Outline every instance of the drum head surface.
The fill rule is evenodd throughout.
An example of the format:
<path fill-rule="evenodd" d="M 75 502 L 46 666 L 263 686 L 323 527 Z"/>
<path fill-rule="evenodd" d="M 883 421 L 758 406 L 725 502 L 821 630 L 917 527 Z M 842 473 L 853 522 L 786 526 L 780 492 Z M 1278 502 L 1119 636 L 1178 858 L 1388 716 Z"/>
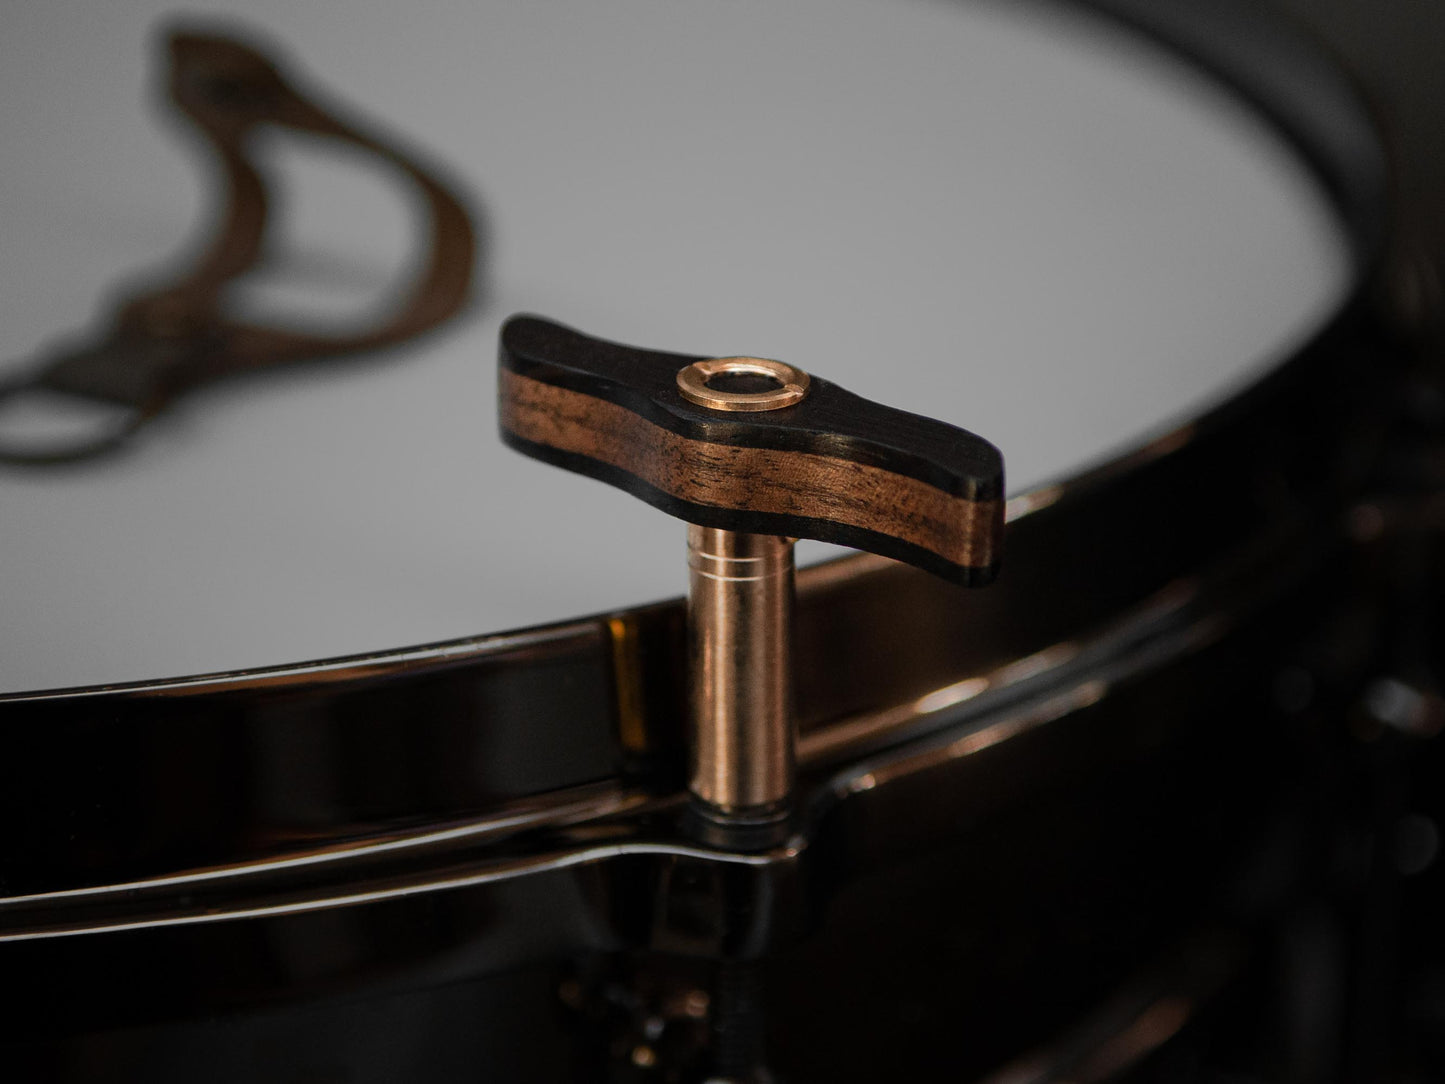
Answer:
<path fill-rule="evenodd" d="M 493 402 L 497 327 L 513 311 L 540 312 L 594 334 L 673 351 L 779 357 L 876 400 L 969 426 L 1005 451 L 1012 495 L 1079 472 L 1215 406 L 1278 363 L 1332 312 L 1351 285 L 1347 243 L 1304 165 L 1244 104 L 1156 48 L 1065 8 L 909 1 L 468 3 L 407 8 L 378 3 L 324 9 L 260 0 L 192 6 L 283 44 L 296 69 L 426 153 L 470 192 L 484 228 L 479 304 L 467 320 L 384 358 L 220 386 L 189 398 L 124 454 L 68 469 L 0 473 L 0 691 L 86 685 L 243 668 L 375 650 L 547 622 L 680 593 L 685 583 L 682 527 L 614 490 L 520 457 L 500 445 Z M 116 282 L 183 249 L 212 198 L 189 150 L 145 110 L 161 2 L 29 4 L 11 12 L 0 48 L 0 140 L 7 152 L 0 206 L 0 319 L 7 358 L 21 362 L 103 318 Z M 372 162 L 279 137 L 272 142 L 290 193 L 269 276 L 238 300 L 273 319 L 292 313 L 355 324 L 404 279 L 415 215 Z"/>

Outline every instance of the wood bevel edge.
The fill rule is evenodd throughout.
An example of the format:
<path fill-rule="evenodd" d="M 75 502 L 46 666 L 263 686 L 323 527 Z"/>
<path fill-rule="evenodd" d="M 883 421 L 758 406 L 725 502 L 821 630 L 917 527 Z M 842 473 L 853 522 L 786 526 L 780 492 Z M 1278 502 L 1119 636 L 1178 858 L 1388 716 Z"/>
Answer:
<path fill-rule="evenodd" d="M 1004 502 L 954 496 L 916 478 L 869 465 L 813 453 L 710 443 L 682 436 L 612 401 L 534 379 L 503 367 L 499 371 L 499 418 L 506 442 L 527 454 L 612 484 L 677 517 L 706 526 L 819 539 L 883 554 L 924 568 L 951 581 L 971 585 L 989 582 L 996 572 Z"/>
<path fill-rule="evenodd" d="M 953 425 L 869 401 L 821 377 L 811 376 L 813 395 L 841 396 L 860 411 L 881 411 L 897 424 L 917 424 L 953 432 L 990 450 L 992 462 L 983 457 L 969 467 L 940 456 L 900 447 L 908 441 L 835 430 L 812 414 L 808 402 L 768 412 L 714 412 L 687 402 L 680 394 L 673 400 L 675 369 L 705 358 L 651 352 L 668 371 L 667 380 L 652 388 L 570 362 L 535 357 L 505 343 L 501 349 L 499 371 L 617 405 L 684 439 L 746 448 L 761 447 L 870 466 L 894 475 L 910 478 L 957 498 L 980 502 L 1004 497 L 1002 455 L 987 439 Z M 847 449 L 847 455 L 816 450 L 821 446 Z M 826 410 L 835 413 L 846 408 L 845 403 L 830 402 Z"/>

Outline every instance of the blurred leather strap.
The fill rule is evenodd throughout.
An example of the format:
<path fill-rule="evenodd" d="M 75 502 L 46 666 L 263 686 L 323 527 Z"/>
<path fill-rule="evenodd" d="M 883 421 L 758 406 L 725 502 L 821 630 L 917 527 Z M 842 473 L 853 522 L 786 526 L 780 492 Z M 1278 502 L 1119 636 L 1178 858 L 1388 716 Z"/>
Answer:
<path fill-rule="evenodd" d="M 95 345 L 72 351 L 0 390 L 0 397 L 32 387 L 102 401 L 130 409 L 131 421 L 100 439 L 69 447 L 34 450 L 0 447 L 0 461 L 53 462 L 84 458 L 116 446 L 186 389 L 235 373 L 378 349 L 418 336 L 452 317 L 469 301 L 477 243 L 471 219 L 456 194 L 410 154 L 294 88 L 275 62 L 253 46 L 228 37 L 179 31 L 168 36 L 170 99 L 206 138 L 222 168 L 227 192 L 224 214 L 201 258 L 177 281 L 121 302 L 108 335 Z M 320 333 L 272 327 L 230 319 L 221 312 L 225 286 L 255 266 L 262 252 L 268 209 L 266 176 L 249 154 L 251 133 L 265 124 L 346 142 L 396 167 L 419 189 L 428 215 L 429 249 L 421 271 L 397 308 L 380 323 L 352 333 Z"/>

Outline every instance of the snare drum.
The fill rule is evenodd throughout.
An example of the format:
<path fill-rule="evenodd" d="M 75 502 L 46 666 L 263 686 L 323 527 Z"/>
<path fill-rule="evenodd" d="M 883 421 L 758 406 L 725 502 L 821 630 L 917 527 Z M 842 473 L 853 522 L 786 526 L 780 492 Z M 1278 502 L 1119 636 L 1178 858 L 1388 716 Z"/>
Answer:
<path fill-rule="evenodd" d="M 0 965 L 21 998 L 3 1022 L 6 1056 L 52 1080 L 702 1079 L 737 1025 L 780 1079 L 1095 1079 L 1220 1049 L 1250 1065 L 1280 1057 L 1268 933 L 1311 881 L 1324 741 L 1307 723 L 1354 688 L 1368 651 L 1349 637 L 1344 509 L 1360 490 L 1390 359 L 1368 299 L 1385 236 L 1383 154 L 1366 110 L 1337 69 L 1262 13 L 1163 4 L 1131 10 L 874 0 L 602 5 L 583 3 L 321 10 L 279 4 L 203 5 L 279 42 L 308 73 L 450 166 L 481 225 L 480 286 L 469 319 L 383 360 L 215 387 L 191 398 L 115 457 L 57 471 L 0 474 L 0 716 L 8 726 Z M 1004 571 L 995 586 L 968 592 L 883 558 L 806 546 L 797 597 L 798 798 L 794 832 L 775 848 L 739 852 L 688 834 L 681 821 L 685 688 L 683 539 L 651 508 L 503 448 L 492 403 L 498 327 L 514 311 L 540 311 L 616 341 L 785 359 L 882 402 L 978 430 L 1004 451 L 1009 474 Z M 140 111 L 157 4 L 49 6 L 18 14 L 4 39 L 4 328 L 12 356 L 40 352 L 121 275 L 174 248 L 205 207 L 205 185 Z M 272 277 L 242 285 L 234 304 L 279 320 L 356 320 L 386 304 L 409 257 L 410 222 L 382 166 L 265 133 L 289 198 Z"/>

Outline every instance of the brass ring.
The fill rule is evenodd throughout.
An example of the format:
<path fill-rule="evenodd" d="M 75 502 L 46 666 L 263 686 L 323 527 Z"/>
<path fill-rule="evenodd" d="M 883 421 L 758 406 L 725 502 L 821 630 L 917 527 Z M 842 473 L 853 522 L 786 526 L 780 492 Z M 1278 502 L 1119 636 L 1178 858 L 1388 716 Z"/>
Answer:
<path fill-rule="evenodd" d="M 676 380 L 681 394 L 692 403 L 717 410 L 740 412 L 756 412 L 774 410 L 794 405 L 805 398 L 811 381 L 807 373 L 780 361 L 749 357 L 725 357 L 694 362 L 679 370 Z M 777 382 L 776 388 L 758 392 L 732 392 L 716 390 L 708 386 L 708 381 L 720 375 L 758 376 Z"/>

